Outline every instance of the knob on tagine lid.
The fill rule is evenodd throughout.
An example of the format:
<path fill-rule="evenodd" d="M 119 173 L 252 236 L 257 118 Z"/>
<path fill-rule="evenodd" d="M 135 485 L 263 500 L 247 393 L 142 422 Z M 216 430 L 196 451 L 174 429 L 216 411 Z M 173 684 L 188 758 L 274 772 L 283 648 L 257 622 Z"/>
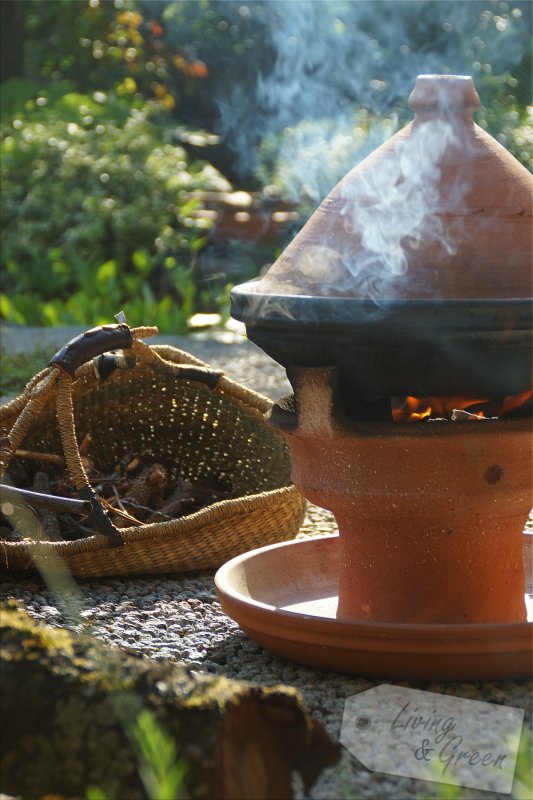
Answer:
<path fill-rule="evenodd" d="M 446 75 L 419 75 L 408 101 L 415 114 L 415 119 L 352 169 L 334 188 L 255 288 L 258 293 L 356 298 L 377 300 L 442 299 L 501 299 L 532 297 L 532 175 L 501 145 L 473 121 L 472 114 L 479 106 L 479 99 L 471 77 Z"/>

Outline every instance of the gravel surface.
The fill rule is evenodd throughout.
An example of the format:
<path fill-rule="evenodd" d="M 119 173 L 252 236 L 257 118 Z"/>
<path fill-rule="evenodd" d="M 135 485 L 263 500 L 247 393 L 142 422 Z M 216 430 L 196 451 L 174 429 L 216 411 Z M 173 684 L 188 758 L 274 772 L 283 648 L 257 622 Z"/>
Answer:
<path fill-rule="evenodd" d="M 0 579 L 0 599 L 17 598 L 34 618 L 55 626 L 69 625 L 88 632 L 110 646 L 123 648 L 156 660 L 166 659 L 190 665 L 196 670 L 271 685 L 282 683 L 300 689 L 310 714 L 323 722 L 333 739 L 338 740 L 346 697 L 384 682 L 316 671 L 279 659 L 249 640 L 236 624 L 222 613 L 215 592 L 212 571 L 191 574 L 127 579 L 122 578 L 85 581 L 79 584 L 78 596 L 65 608 L 39 578 L 19 578 L 4 574 Z M 284 371 L 250 343 L 237 336 L 222 335 L 218 340 L 214 337 L 159 337 L 153 342 L 168 343 L 188 351 L 216 367 L 223 368 L 229 376 L 275 399 L 288 391 Z M 370 772 L 343 748 L 341 763 L 323 774 L 309 796 L 310 800 L 332 800 L 336 798 L 422 798 L 444 796 L 440 784 Z M 504 681 L 500 682 L 401 684 L 440 693 L 503 704 L 526 709 L 526 727 L 531 727 L 533 681 Z M 299 536 L 334 533 L 336 529 L 332 515 L 311 505 Z M 3 332 L 1 347 L 26 349 L 37 340 L 35 331 Z M 81 329 L 55 330 L 48 334 L 52 353 Z M 481 797 L 502 798 L 509 796 L 461 788 L 457 796 L 465 799 Z M 297 797 L 304 798 L 302 787 L 296 786 Z M 74 623 L 73 607 L 79 615 Z"/>

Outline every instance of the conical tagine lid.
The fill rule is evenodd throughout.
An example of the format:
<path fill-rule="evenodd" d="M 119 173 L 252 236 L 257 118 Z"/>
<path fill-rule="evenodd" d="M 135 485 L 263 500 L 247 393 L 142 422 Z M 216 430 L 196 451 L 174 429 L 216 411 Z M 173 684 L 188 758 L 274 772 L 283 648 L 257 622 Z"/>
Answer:
<path fill-rule="evenodd" d="M 340 297 L 380 300 L 425 299 L 500 299 L 532 297 L 532 176 L 504 147 L 472 121 L 472 114 L 480 105 L 471 77 L 420 75 L 408 102 L 415 113 L 414 120 L 351 170 L 328 195 L 311 218 L 255 288 L 259 293 Z"/>

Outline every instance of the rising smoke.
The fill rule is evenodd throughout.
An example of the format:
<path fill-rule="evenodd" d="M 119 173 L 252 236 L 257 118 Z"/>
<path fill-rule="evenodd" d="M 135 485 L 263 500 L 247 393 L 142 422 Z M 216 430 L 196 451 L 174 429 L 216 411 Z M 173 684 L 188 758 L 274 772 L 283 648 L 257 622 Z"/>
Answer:
<path fill-rule="evenodd" d="M 247 4 L 226 2 L 228 20 L 235 5 L 237 17 L 246 7 L 250 19 L 258 15 L 263 26 L 262 40 L 254 44 L 267 54 L 266 60 L 256 59 L 252 48 L 245 76 L 236 75 L 217 91 L 219 114 L 217 130 L 231 146 L 243 174 L 258 167 L 258 144 L 270 135 L 279 136 L 275 158 L 285 171 L 283 189 L 294 197 L 309 196 L 314 200 L 321 199 L 344 173 L 410 118 L 405 102 L 417 74 L 473 74 L 478 85 L 490 79 L 497 80 L 519 63 L 529 48 L 527 28 L 521 16 L 527 12 L 527 3 L 512 3 L 443 0 L 267 0 Z M 361 111 L 366 115 L 363 138 L 356 135 Z M 328 186 L 321 165 L 329 160 L 330 177 Z M 297 131 L 304 121 L 313 121 L 299 137 Z M 333 151 L 339 154 L 337 167 L 328 156 Z M 498 15 L 507 7 L 506 20 Z M 350 149 L 345 136 L 354 139 Z M 389 119 L 383 128 L 379 121 Z"/>
<path fill-rule="evenodd" d="M 316 207 L 343 175 L 413 117 L 405 105 L 418 73 L 473 75 L 480 94 L 489 82 L 502 85 L 529 48 L 529 34 L 524 19 L 530 15 L 529 3 L 486 0 L 347 0 L 226 0 L 204 6 L 215 28 L 227 31 L 246 52 L 240 60 L 218 61 L 213 91 L 218 113 L 214 127 L 234 153 L 236 167 L 244 175 L 260 171 L 262 163 L 268 164 L 263 175 L 274 173 L 288 197 L 300 202 L 304 198 Z M 440 120 L 399 146 L 396 161 L 350 190 L 344 210 L 346 228 L 359 233 L 358 257 L 323 243 L 310 245 L 300 256 L 300 276 L 327 274 L 341 292 L 355 275 L 361 291 L 379 299 L 402 284 L 406 271 L 405 242 L 412 249 L 430 238 L 449 254 L 456 247 L 439 222 L 439 148 L 453 146 L 454 128 Z M 457 209 L 467 188 L 464 184 L 453 187 Z M 201 4 L 183 2 L 176 4 L 197 14 Z M 209 65 L 210 53 L 199 51 Z"/>
<path fill-rule="evenodd" d="M 459 134 L 452 119 L 436 118 L 414 128 L 409 137 L 397 142 L 393 157 L 384 162 L 378 162 L 357 181 L 347 185 L 342 193 L 346 202 L 343 212 L 346 217 L 345 228 L 358 234 L 359 246 L 356 255 L 345 249 L 343 259 L 350 277 L 349 284 L 360 295 L 366 296 L 378 302 L 401 291 L 408 276 L 408 254 L 431 243 L 440 245 L 449 255 L 456 251 L 456 241 L 442 221 L 444 199 L 441 190 L 441 163 L 446 154 L 460 145 Z M 463 207 L 468 183 L 459 177 L 453 186 L 447 185 L 446 204 L 457 214 Z M 418 284 L 417 291 L 422 293 L 429 288 Z"/>
<path fill-rule="evenodd" d="M 365 113 L 387 113 L 410 94 L 417 73 L 464 73 L 468 54 L 460 35 L 444 46 L 433 38 L 425 40 L 418 50 L 412 50 L 413 35 L 408 29 L 413 22 L 413 12 L 431 5 L 435 12 L 433 23 L 441 38 L 477 12 L 487 23 L 490 18 L 480 4 L 430 3 L 350 3 L 295 2 L 287 10 L 275 36 L 277 58 L 270 73 L 258 81 L 258 100 L 284 125 L 296 111 L 312 119 L 317 107 L 335 116 L 333 137 L 322 136 L 326 128 L 332 129 L 329 118 L 314 127 L 315 136 L 295 137 L 293 128 L 285 139 L 293 146 L 288 153 L 280 149 L 281 162 L 285 165 L 285 186 L 296 197 L 301 190 L 318 202 L 341 176 L 330 164 L 330 148 L 347 150 L 341 166 L 345 172 L 349 156 L 353 166 L 380 142 L 375 127 L 367 126 L 372 135 L 358 142 L 357 127 L 352 127 L 351 147 L 347 145 L 354 104 L 366 104 Z M 322 225 L 322 242 L 312 237 L 295 254 L 292 250 L 256 289 L 276 293 L 352 295 L 369 297 L 378 304 L 399 294 L 412 275 L 408 275 L 408 253 L 429 245 L 449 255 L 456 251 L 457 227 L 452 234 L 442 223 L 443 199 L 440 190 L 442 157 L 458 146 L 457 129 L 450 119 L 439 118 L 418 127 L 410 136 L 396 143 L 394 155 L 353 181 L 342 183 L 345 244 L 330 246 L 335 232 Z M 511 53 L 509 46 L 512 36 L 496 38 L 490 61 L 511 64 L 520 58 L 521 46 Z M 448 182 L 446 202 L 458 215 L 469 187 L 460 177 L 452 186 Z M 429 271 L 418 274 L 416 291 L 434 296 Z M 380 18 L 379 43 L 368 15 L 371 9 Z M 382 140 L 393 132 L 390 125 L 381 129 Z M 334 85 L 337 91 L 327 92 Z"/>

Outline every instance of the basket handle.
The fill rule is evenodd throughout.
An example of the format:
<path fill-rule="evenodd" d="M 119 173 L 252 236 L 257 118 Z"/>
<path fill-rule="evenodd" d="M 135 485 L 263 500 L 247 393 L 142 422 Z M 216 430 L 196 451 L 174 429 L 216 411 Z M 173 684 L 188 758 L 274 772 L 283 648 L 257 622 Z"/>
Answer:
<path fill-rule="evenodd" d="M 49 362 L 49 366 L 56 366 L 73 378 L 78 368 L 95 357 L 111 350 L 131 348 L 133 343 L 133 335 L 128 325 L 124 323 L 119 323 L 95 327 L 77 336 L 62 347 L 52 358 Z"/>
<path fill-rule="evenodd" d="M 76 370 L 84 364 L 105 353 L 114 350 L 132 348 L 134 339 L 132 331 L 126 323 L 118 323 L 95 327 L 72 339 L 55 354 L 49 362 L 49 366 L 58 368 L 61 372 L 56 389 L 57 414 L 64 454 L 68 472 L 81 498 L 89 503 L 91 509 L 90 516 L 97 531 L 107 537 L 109 545 L 113 547 L 121 546 L 123 541 L 119 531 L 101 505 L 95 492 L 90 484 L 81 459 L 76 438 L 72 400 L 72 382 L 75 377 Z M 149 334 L 156 331 L 146 329 L 145 333 Z"/>
<path fill-rule="evenodd" d="M 90 516 L 96 531 L 106 536 L 110 547 L 118 547 L 124 544 L 118 528 L 113 523 L 105 510 L 101 505 L 94 489 L 90 484 L 79 450 L 76 435 L 72 397 L 72 377 L 68 374 L 60 373 L 57 381 L 56 392 L 56 410 L 65 461 L 69 476 L 82 500 L 88 501 L 91 509 Z"/>

